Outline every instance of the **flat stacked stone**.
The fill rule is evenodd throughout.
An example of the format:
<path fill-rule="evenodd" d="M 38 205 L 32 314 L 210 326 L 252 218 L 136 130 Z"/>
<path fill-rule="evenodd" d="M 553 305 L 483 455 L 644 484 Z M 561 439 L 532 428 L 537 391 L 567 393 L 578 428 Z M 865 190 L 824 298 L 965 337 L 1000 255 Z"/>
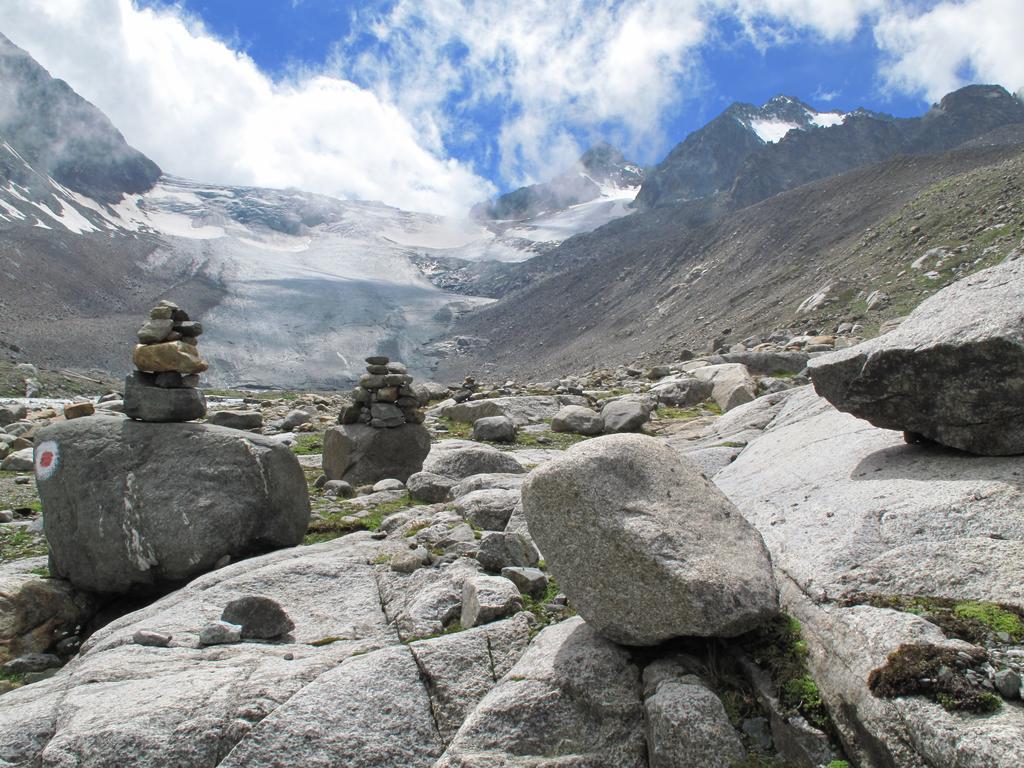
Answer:
<path fill-rule="evenodd" d="M 133 352 L 133 360 L 136 370 L 125 379 L 124 411 L 130 418 L 150 422 L 185 422 L 203 417 L 206 412 L 205 398 L 197 387 L 200 373 L 208 369 L 208 365 L 199 354 L 197 346 L 198 337 L 203 331 L 201 324 L 190 319 L 188 314 L 174 303 L 164 300 L 152 309 L 148 320 L 137 333 L 139 342 Z"/>
<path fill-rule="evenodd" d="M 392 429 L 408 424 L 422 424 L 425 416 L 419 409 L 419 401 L 412 387 L 413 377 L 408 375 L 406 366 L 398 362 L 392 362 L 386 356 L 372 356 L 365 359 L 367 363 L 366 373 L 361 376 L 358 387 L 354 391 L 354 404 L 343 410 L 338 421 L 344 425 L 362 424 L 379 429 Z"/>

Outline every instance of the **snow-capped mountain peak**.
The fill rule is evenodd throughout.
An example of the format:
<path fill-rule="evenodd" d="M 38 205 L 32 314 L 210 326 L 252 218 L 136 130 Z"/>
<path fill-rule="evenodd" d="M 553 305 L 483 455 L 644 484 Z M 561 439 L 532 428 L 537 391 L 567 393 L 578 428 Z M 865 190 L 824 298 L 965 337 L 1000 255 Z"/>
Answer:
<path fill-rule="evenodd" d="M 791 130 L 812 130 L 816 128 L 826 128 L 842 124 L 847 118 L 849 114 L 837 111 L 821 112 L 790 96 L 777 95 L 760 107 L 742 103 L 733 105 L 729 110 L 738 122 L 753 133 L 764 143 L 775 143 L 782 140 Z"/>

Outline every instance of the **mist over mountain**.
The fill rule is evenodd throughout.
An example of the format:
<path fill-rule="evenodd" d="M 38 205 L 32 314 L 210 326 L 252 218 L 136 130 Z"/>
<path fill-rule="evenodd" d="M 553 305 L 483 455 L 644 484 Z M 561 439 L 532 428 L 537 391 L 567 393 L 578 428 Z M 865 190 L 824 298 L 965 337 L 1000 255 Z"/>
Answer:
<path fill-rule="evenodd" d="M 644 179 L 644 169 L 626 159 L 618 149 L 604 141 L 587 150 L 571 168 L 547 182 L 520 188 L 500 196 L 493 201 L 479 204 L 472 209 L 474 218 L 489 220 L 518 220 L 532 218 L 541 214 L 565 209 L 578 204 L 595 200 L 610 191 L 633 190 L 640 187 Z"/>
<path fill-rule="evenodd" d="M 53 78 L 26 53 L 0 34 L 0 132 L 8 146 L 37 171 L 51 177 L 65 187 L 105 203 L 116 203 L 126 194 L 144 192 L 151 188 L 162 173 L 158 166 L 126 143 L 122 135 L 98 109 L 75 93 L 64 81 Z M 32 176 L 10 159 L 8 151 L 0 160 L 5 178 L 28 185 Z"/>

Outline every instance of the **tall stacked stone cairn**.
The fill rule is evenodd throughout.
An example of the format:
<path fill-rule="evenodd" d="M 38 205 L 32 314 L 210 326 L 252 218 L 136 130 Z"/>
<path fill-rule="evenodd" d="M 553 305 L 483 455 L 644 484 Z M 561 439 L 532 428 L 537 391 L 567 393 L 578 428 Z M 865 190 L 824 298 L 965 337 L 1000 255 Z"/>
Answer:
<path fill-rule="evenodd" d="M 324 472 L 329 479 L 345 480 L 354 485 L 362 485 L 392 478 L 405 482 L 410 475 L 419 472 L 430 449 L 430 434 L 422 425 L 424 417 L 412 387 L 413 377 L 408 375 L 406 366 L 383 356 L 366 357 L 367 368 L 353 394 L 355 403 L 342 410 L 339 419 L 341 426 L 328 429 L 325 434 L 323 460 Z"/>
<path fill-rule="evenodd" d="M 195 344 L 202 328 L 171 302 L 161 302 L 141 329 L 133 357 L 137 370 L 126 378 L 124 414 L 100 414 L 54 423 L 39 431 L 36 452 L 36 482 L 45 511 L 44 530 L 50 549 L 49 572 L 87 592 L 103 594 L 146 593 L 178 585 L 241 557 L 300 544 L 308 527 L 310 505 L 305 476 L 291 449 L 271 438 L 221 426 L 192 422 L 206 412 L 204 396 L 196 387 L 199 373 L 208 369 Z"/>
<path fill-rule="evenodd" d="M 183 422 L 202 418 L 206 412 L 205 398 L 198 388 L 199 374 L 209 368 L 198 352 L 198 337 L 204 332 L 201 324 L 190 319 L 188 314 L 174 303 L 164 300 L 151 310 L 149 319 L 137 332 L 139 342 L 133 351 L 133 360 L 136 370 L 125 379 L 124 412 L 132 419 L 150 422 Z"/>
<path fill-rule="evenodd" d="M 340 422 L 344 424 L 367 424 L 373 428 L 382 429 L 399 427 L 405 424 L 423 424 L 425 415 L 419 410 L 419 401 L 412 388 L 413 377 L 408 374 L 405 364 L 390 361 L 388 357 L 373 356 L 366 358 L 367 372 L 361 376 L 358 387 L 354 391 L 354 404 L 342 411 Z"/>

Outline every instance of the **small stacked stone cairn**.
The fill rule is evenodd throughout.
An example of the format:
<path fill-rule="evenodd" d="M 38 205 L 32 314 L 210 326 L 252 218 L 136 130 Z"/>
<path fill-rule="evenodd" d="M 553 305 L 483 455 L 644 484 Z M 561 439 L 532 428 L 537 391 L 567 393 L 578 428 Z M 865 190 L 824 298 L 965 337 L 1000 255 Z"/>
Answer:
<path fill-rule="evenodd" d="M 365 424 L 377 429 L 387 429 L 399 427 L 405 424 L 422 424 L 425 416 L 419 409 L 419 401 L 412 387 L 413 377 L 407 374 L 407 366 L 398 362 L 392 362 L 386 356 L 373 356 L 366 358 L 368 372 L 361 376 L 358 387 L 354 391 L 355 403 L 341 411 L 340 424 Z"/>
<path fill-rule="evenodd" d="M 185 422 L 203 417 L 206 412 L 205 398 L 197 387 L 200 373 L 208 369 L 208 365 L 200 356 L 197 346 L 197 338 L 203 331 L 201 324 L 190 320 L 188 314 L 175 304 L 165 300 L 151 310 L 149 319 L 137 333 L 139 341 L 133 352 L 133 361 L 137 370 L 125 379 L 124 411 L 130 418 L 150 422 Z"/>

